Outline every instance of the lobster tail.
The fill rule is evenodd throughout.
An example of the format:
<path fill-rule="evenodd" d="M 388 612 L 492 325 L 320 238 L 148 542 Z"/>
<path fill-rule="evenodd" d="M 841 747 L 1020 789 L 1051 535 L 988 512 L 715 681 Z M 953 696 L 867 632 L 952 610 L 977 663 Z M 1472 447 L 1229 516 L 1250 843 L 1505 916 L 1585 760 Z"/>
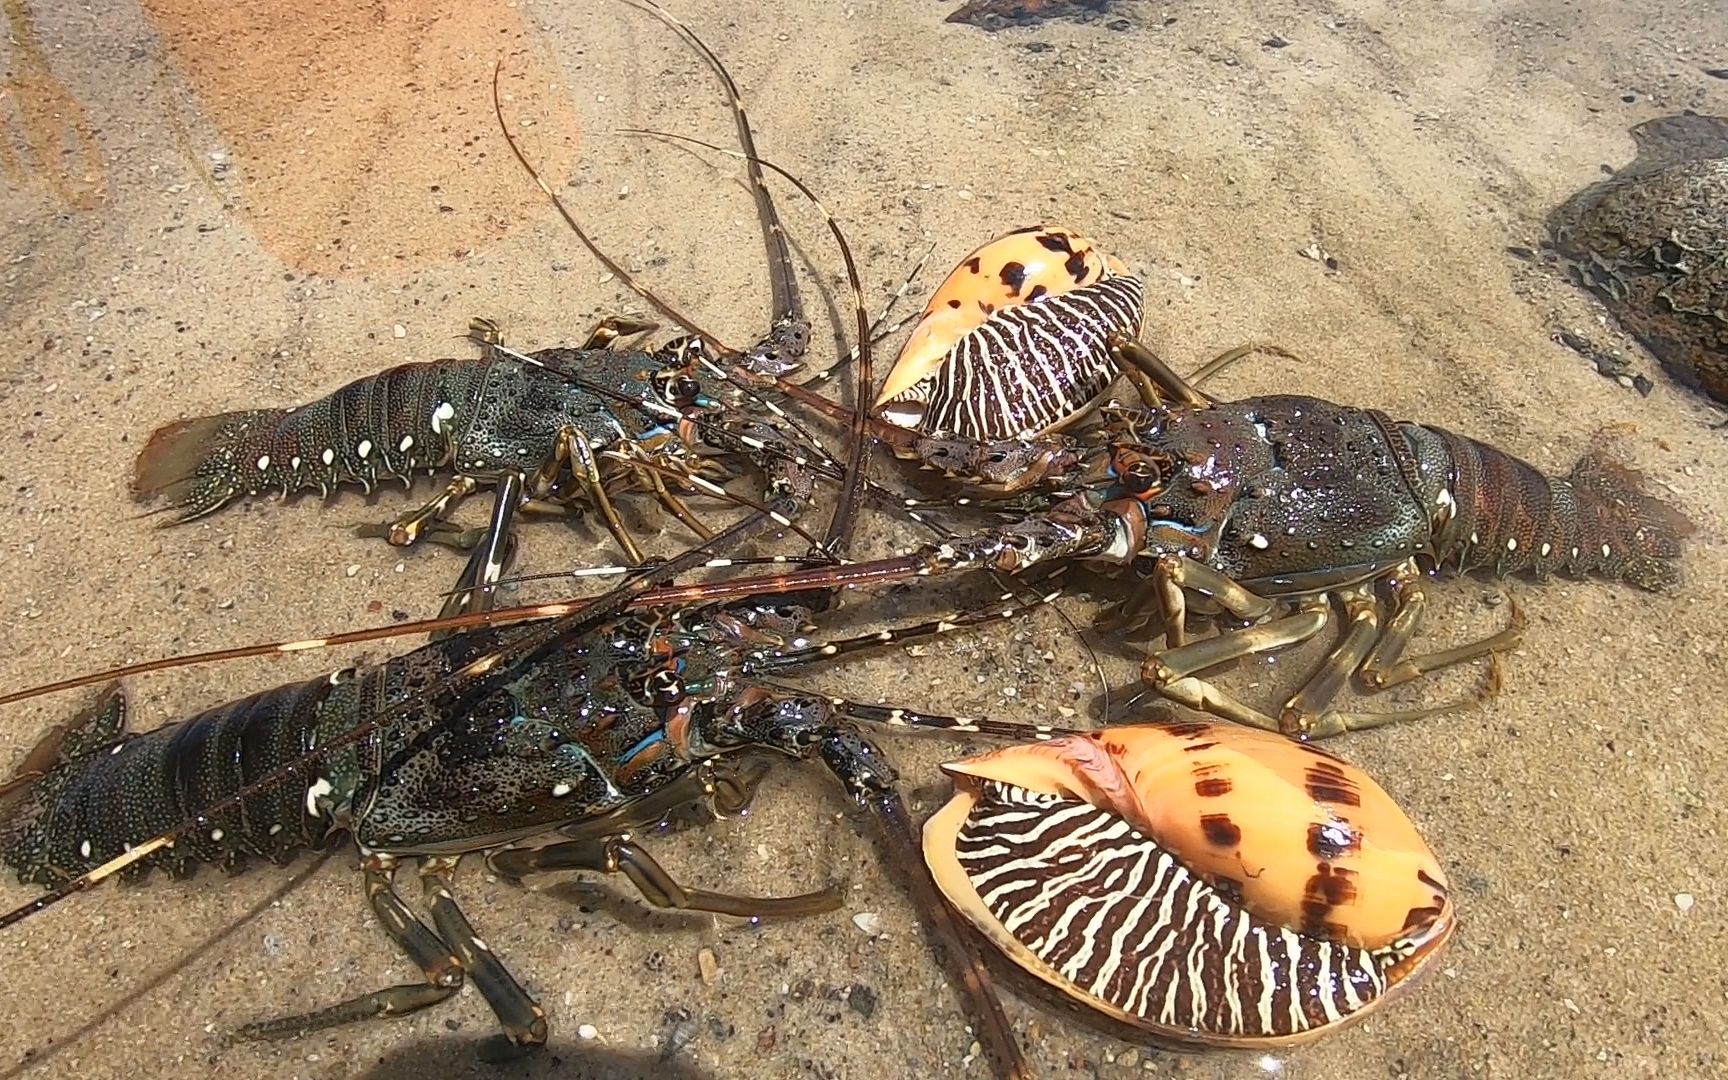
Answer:
<path fill-rule="evenodd" d="M 1442 431 L 1451 459 L 1451 492 L 1456 511 L 1438 539 L 1437 554 L 1442 565 L 1453 560 L 1461 573 L 1488 567 L 1497 575 L 1528 572 L 1540 579 L 1555 573 L 1620 580 L 1654 592 L 1677 584 L 1681 540 L 1694 532 L 1694 525 L 1678 511 L 1646 491 L 1642 474 L 1614 460 L 1598 448 L 1583 456 L 1566 477 L 1547 477 L 1525 462 L 1485 444 Z"/>
<path fill-rule="evenodd" d="M 233 412 L 172 422 L 156 429 L 135 461 L 132 491 L 138 500 L 164 496 L 179 513 L 174 522 L 186 521 L 214 511 L 243 492 L 239 461 L 256 461 L 264 452 L 249 453 L 250 449 L 268 444 L 289 410 L 272 409 Z"/>

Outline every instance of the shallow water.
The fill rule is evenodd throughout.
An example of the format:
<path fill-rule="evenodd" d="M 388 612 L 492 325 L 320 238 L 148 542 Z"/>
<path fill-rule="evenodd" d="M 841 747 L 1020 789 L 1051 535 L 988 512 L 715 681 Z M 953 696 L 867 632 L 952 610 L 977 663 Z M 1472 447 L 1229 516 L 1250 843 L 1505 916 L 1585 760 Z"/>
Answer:
<path fill-rule="evenodd" d="M 1728 19 L 1716 3 L 1371 3 L 1122 4 L 1125 30 L 1100 22 L 988 33 L 945 23 L 941 0 L 736 6 L 689 0 L 676 7 L 740 80 L 765 152 L 814 186 L 855 247 L 871 298 L 886 297 L 926 246 L 941 268 L 992 234 L 1045 218 L 1098 237 L 1148 279 L 1148 340 L 1184 370 L 1243 340 L 1273 340 L 1309 360 L 1239 364 L 1215 388 L 1226 396 L 1289 388 L 1438 423 L 1563 472 L 1604 423 L 1630 424 L 1623 451 L 1700 524 L 1676 598 L 1596 584 L 1509 585 L 1532 622 L 1496 702 L 1470 714 L 1355 737 L 1341 748 L 1399 797 L 1441 855 L 1458 894 L 1462 926 L 1436 977 L 1358 1028 L 1278 1059 L 1151 1053 L 1010 998 L 1010 1013 L 1045 1076 L 1699 1076 L 1728 1072 L 1723 890 L 1725 625 L 1728 444 L 1710 407 L 1674 387 L 1583 293 L 1505 249 L 1536 246 L 1549 207 L 1630 154 L 1629 124 L 1686 108 L 1725 113 Z M 400 554 L 350 534 L 409 505 L 401 493 L 244 506 L 161 532 L 127 498 L 129 460 L 151 427 L 181 416 L 307 399 L 392 363 L 457 354 L 470 315 L 498 318 L 514 343 L 566 343 L 604 312 L 641 308 L 576 245 L 508 158 L 489 111 L 491 64 L 505 55 L 507 104 L 531 152 L 607 248 L 730 342 L 763 326 L 768 290 L 751 209 L 730 164 L 608 134 L 627 125 L 732 139 L 713 79 L 661 25 L 608 0 L 502 7 L 415 3 L 317 19 L 275 0 L 208 11 L 180 0 L 90 10 L 9 0 L 0 150 L 0 351 L 14 436 L 0 445 L 7 523 L 0 577 L 12 686 L 175 651 L 305 634 L 428 612 L 460 564 L 447 550 Z M 525 891 L 466 872 L 460 895 L 480 931 L 551 1010 L 553 1054 L 500 1072 L 473 1064 L 466 1042 L 493 1029 L 477 994 L 415 1016 L 271 1045 L 224 1046 L 222 1030 L 411 976 L 369 917 L 342 853 L 284 895 L 286 871 L 100 889 L 0 934 L 9 1003 L 0 1075 L 49 1076 L 746 1076 L 987 1075 L 901 894 L 820 778 L 782 768 L 750 816 L 655 843 L 676 874 L 709 887 L 776 893 L 846 879 L 845 912 L 764 926 L 650 914 L 614 884 Z M 1016 629 L 971 634 L 824 674 L 823 686 L 901 704 L 1045 719 L 1091 695 L 1092 675 L 1067 626 L 1046 612 Z M 335 664 L 328 655 L 193 670 L 136 685 L 143 725 Z M 1438 585 L 1429 640 L 1463 640 L 1505 617 L 1494 584 Z M 1620 387 L 1550 337 L 1565 328 L 1625 351 L 1657 387 L 1647 398 Z M 540 524 L 526 538 L 528 570 L 607 559 L 599 539 Z M 947 739 L 893 741 L 927 808 L 942 795 L 933 764 L 968 748 Z M 84 699 L 71 694 L 0 715 L 6 743 L 20 750 Z M 841 269 L 816 213 L 788 198 L 787 221 L 829 288 Z M 1228 685 L 1273 701 L 1276 670 L 1234 671 Z M 919 598 L 852 604 L 853 620 L 893 616 Z M 1130 675 L 1127 652 L 1103 658 L 1118 686 Z M 850 916 L 875 912 L 885 934 L 869 937 Z M 698 978 L 699 950 L 712 950 L 719 976 Z"/>

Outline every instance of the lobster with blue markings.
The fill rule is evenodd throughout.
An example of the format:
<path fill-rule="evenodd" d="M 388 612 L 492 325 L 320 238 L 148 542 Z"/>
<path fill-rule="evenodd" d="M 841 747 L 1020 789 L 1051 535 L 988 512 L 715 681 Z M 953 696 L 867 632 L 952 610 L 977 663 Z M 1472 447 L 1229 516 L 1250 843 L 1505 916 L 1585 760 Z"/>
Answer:
<path fill-rule="evenodd" d="M 781 899 L 735 896 L 680 885 L 632 834 L 693 803 L 727 814 L 747 804 L 756 778 L 748 756 L 761 752 L 824 762 L 855 802 L 878 816 L 899 858 L 916 858 L 912 827 L 896 788 L 894 768 L 833 698 L 776 688 L 765 679 L 840 654 L 1017 615 L 1021 605 L 835 642 L 811 642 L 805 596 L 759 602 L 619 612 L 616 604 L 565 618 L 451 635 L 395 659 L 257 693 L 146 733 L 126 731 L 127 698 L 115 685 L 89 711 L 43 739 L 0 793 L 0 858 L 25 880 L 65 893 L 106 876 L 162 870 L 179 876 L 211 863 L 236 871 L 253 858 L 280 863 L 347 833 L 358 849 L 368 900 L 382 925 L 423 974 L 423 980 L 363 995 L 305 1015 L 246 1025 L 237 1038 L 283 1037 L 371 1017 L 408 1014 L 446 999 L 470 977 L 498 1016 L 503 1032 L 481 1044 L 484 1056 L 500 1059 L 537 1049 L 548 1037 L 544 1012 L 484 944 L 453 898 L 451 878 L 463 855 L 484 853 L 491 869 L 509 879 L 557 869 L 624 874 L 653 905 L 747 917 L 824 912 L 839 906 L 836 888 Z M 431 925 L 416 916 L 392 885 L 399 864 L 412 861 L 425 886 Z M 938 720 L 858 705 L 862 718 L 943 726 Z M 1025 737 L 1032 729 L 1000 723 L 994 733 Z M 951 918 L 929 892 L 934 919 Z"/>
<path fill-rule="evenodd" d="M 429 537 L 468 549 L 489 541 L 492 563 L 502 562 L 509 542 L 495 530 L 456 529 L 446 520 L 462 500 L 479 489 L 514 482 L 515 501 L 597 513 L 631 563 L 642 563 L 644 554 L 613 503 L 626 490 L 645 490 L 704 541 L 714 534 L 683 500 L 689 492 L 730 497 L 713 482 L 735 473 L 722 459 L 743 460 L 762 477 L 766 500 L 791 517 L 809 502 L 817 474 L 839 477 L 844 469 L 756 390 L 799 365 L 810 336 L 786 239 L 757 162 L 753 136 L 736 87 L 719 58 L 663 9 L 642 5 L 673 28 L 714 69 L 732 110 L 769 262 L 774 314 L 767 333 L 748 350 L 733 350 L 677 312 L 670 313 L 689 332 L 652 349 L 622 346 L 625 340 L 655 330 L 655 324 L 630 316 L 607 317 L 580 346 L 524 352 L 505 346 L 496 323 L 476 318 L 469 329 L 481 356 L 400 365 L 354 381 L 317 401 L 291 408 L 253 409 L 177 421 L 158 427 L 136 459 L 132 490 L 141 499 L 163 498 L 175 524 L 202 517 L 243 496 L 316 490 L 322 495 L 351 484 L 370 492 L 376 484 L 443 472 L 455 474 L 434 498 L 388 523 L 359 529 L 404 547 Z"/>

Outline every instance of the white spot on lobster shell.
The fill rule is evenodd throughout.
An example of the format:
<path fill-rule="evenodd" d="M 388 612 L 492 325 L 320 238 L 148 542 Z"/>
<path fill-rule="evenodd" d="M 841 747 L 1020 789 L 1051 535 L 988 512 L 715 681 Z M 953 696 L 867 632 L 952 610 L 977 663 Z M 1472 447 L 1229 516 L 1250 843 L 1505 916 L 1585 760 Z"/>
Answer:
<path fill-rule="evenodd" d="M 271 460 L 270 455 L 266 454 L 260 456 L 256 462 L 256 466 L 259 471 L 266 471 L 269 467 Z"/>
<path fill-rule="evenodd" d="M 305 803 L 307 815 L 315 818 L 320 816 L 319 801 L 331 794 L 334 789 L 327 778 L 321 777 L 306 789 Z"/>
<path fill-rule="evenodd" d="M 442 402 L 433 411 L 430 424 L 433 432 L 442 434 L 443 430 L 443 424 L 454 418 L 455 414 L 455 408 L 450 402 Z"/>
<path fill-rule="evenodd" d="M 367 458 L 373 448 L 373 443 L 369 440 L 363 439 L 356 445 L 356 452 L 358 457 L 362 459 Z"/>

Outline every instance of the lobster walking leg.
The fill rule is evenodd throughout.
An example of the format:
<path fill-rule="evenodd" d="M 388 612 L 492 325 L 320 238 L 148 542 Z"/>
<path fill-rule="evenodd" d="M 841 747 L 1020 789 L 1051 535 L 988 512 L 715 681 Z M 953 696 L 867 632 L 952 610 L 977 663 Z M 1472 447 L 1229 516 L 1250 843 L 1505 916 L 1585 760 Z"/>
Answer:
<path fill-rule="evenodd" d="M 381 528 L 377 526 L 361 526 L 355 531 L 362 537 L 381 535 L 393 546 L 408 547 L 417 543 L 428 530 L 442 524 L 461 501 L 479 488 L 479 481 L 474 477 L 460 473 L 448 483 L 443 492 L 421 506 L 400 516 Z"/>
<path fill-rule="evenodd" d="M 425 902 L 438 930 L 429 929 L 396 894 L 392 881 L 398 863 L 394 857 L 374 854 L 365 860 L 366 892 L 381 925 L 424 974 L 424 983 L 404 984 L 361 995 L 311 1013 L 246 1024 L 230 1037 L 243 1042 L 305 1035 L 313 1031 L 369 1019 L 407 1015 L 448 999 L 470 976 L 496 1014 L 505 1033 L 482 1040 L 479 1053 L 487 1061 L 504 1061 L 538 1049 L 547 1039 L 545 1013 L 495 957 L 457 906 L 448 886 L 457 858 L 422 859 L 419 869 L 425 889 Z"/>
<path fill-rule="evenodd" d="M 625 875 L 648 903 L 658 908 L 706 912 L 745 918 L 810 915 L 837 910 L 844 901 L 840 885 L 786 897 L 756 897 L 722 893 L 682 885 L 639 844 L 623 836 L 566 841 L 534 848 L 506 850 L 488 859 L 490 867 L 506 878 L 518 879 L 530 873 L 572 870 Z"/>
<path fill-rule="evenodd" d="M 509 1060 L 540 1049 L 547 1040 L 548 1030 L 545 1011 L 507 970 L 473 928 L 455 901 L 449 886 L 460 856 L 421 859 L 420 870 L 425 890 L 425 901 L 440 935 L 450 947 L 498 1019 L 503 1033 L 482 1039 L 477 1050 L 482 1060 L 494 1062 Z"/>
<path fill-rule="evenodd" d="M 1506 627 L 1495 634 L 1475 642 L 1410 658 L 1403 658 L 1426 606 L 1426 597 L 1420 586 L 1407 579 L 1401 579 L 1393 584 L 1393 593 L 1397 606 L 1385 629 L 1361 664 L 1360 673 L 1365 683 L 1376 690 L 1396 686 L 1448 666 L 1516 648 L 1526 624 L 1522 612 L 1515 602 L 1511 602 L 1511 616 Z"/>
<path fill-rule="evenodd" d="M 229 1035 L 235 1041 L 252 1041 L 301 1036 L 307 1033 L 372 1018 L 408 1015 L 447 999 L 460 988 L 465 978 L 461 961 L 447 945 L 411 911 L 395 890 L 392 879 L 398 864 L 394 856 L 371 855 L 364 862 L 364 891 L 380 923 L 395 943 L 423 973 L 425 982 L 404 984 L 361 995 L 313 1012 L 246 1024 Z"/>
<path fill-rule="evenodd" d="M 1166 621 L 1167 647 L 1150 653 L 1143 662 L 1142 677 L 1161 697 L 1241 723 L 1305 738 L 1319 738 L 1400 721 L 1426 718 L 1473 706 L 1498 689 L 1498 667 L 1491 667 L 1487 689 L 1439 706 L 1390 712 L 1350 713 L 1332 710 L 1332 703 L 1354 675 L 1372 692 L 1469 660 L 1494 657 L 1518 643 L 1523 621 L 1515 612 L 1511 625 L 1486 639 L 1408 660 L 1401 659 L 1418 623 L 1426 599 L 1415 582 L 1420 576 L 1415 564 L 1401 564 L 1358 583 L 1313 593 L 1285 614 L 1276 614 L 1277 603 L 1188 558 L 1164 555 L 1155 563 L 1151 585 Z M 1313 639 L 1331 623 L 1330 596 L 1344 605 L 1346 629 L 1341 640 L 1280 711 L 1277 719 L 1238 701 L 1196 675 L 1201 672 L 1247 656 L 1271 652 Z M 1167 644 L 1181 639 L 1188 589 L 1206 593 L 1232 616 L 1256 622 L 1197 641 Z M 1382 629 L 1381 605 L 1373 590 L 1382 580 L 1391 583 L 1394 611 Z"/>
<path fill-rule="evenodd" d="M 440 609 L 440 618 L 491 610 L 495 599 L 496 586 L 513 557 L 516 546 L 513 523 L 522 500 L 522 480 L 519 474 L 507 474 L 500 482 L 495 493 L 493 515 L 489 524 L 476 543 L 454 589 Z M 432 635 L 431 640 L 441 640 L 456 631 L 441 631 Z"/>

